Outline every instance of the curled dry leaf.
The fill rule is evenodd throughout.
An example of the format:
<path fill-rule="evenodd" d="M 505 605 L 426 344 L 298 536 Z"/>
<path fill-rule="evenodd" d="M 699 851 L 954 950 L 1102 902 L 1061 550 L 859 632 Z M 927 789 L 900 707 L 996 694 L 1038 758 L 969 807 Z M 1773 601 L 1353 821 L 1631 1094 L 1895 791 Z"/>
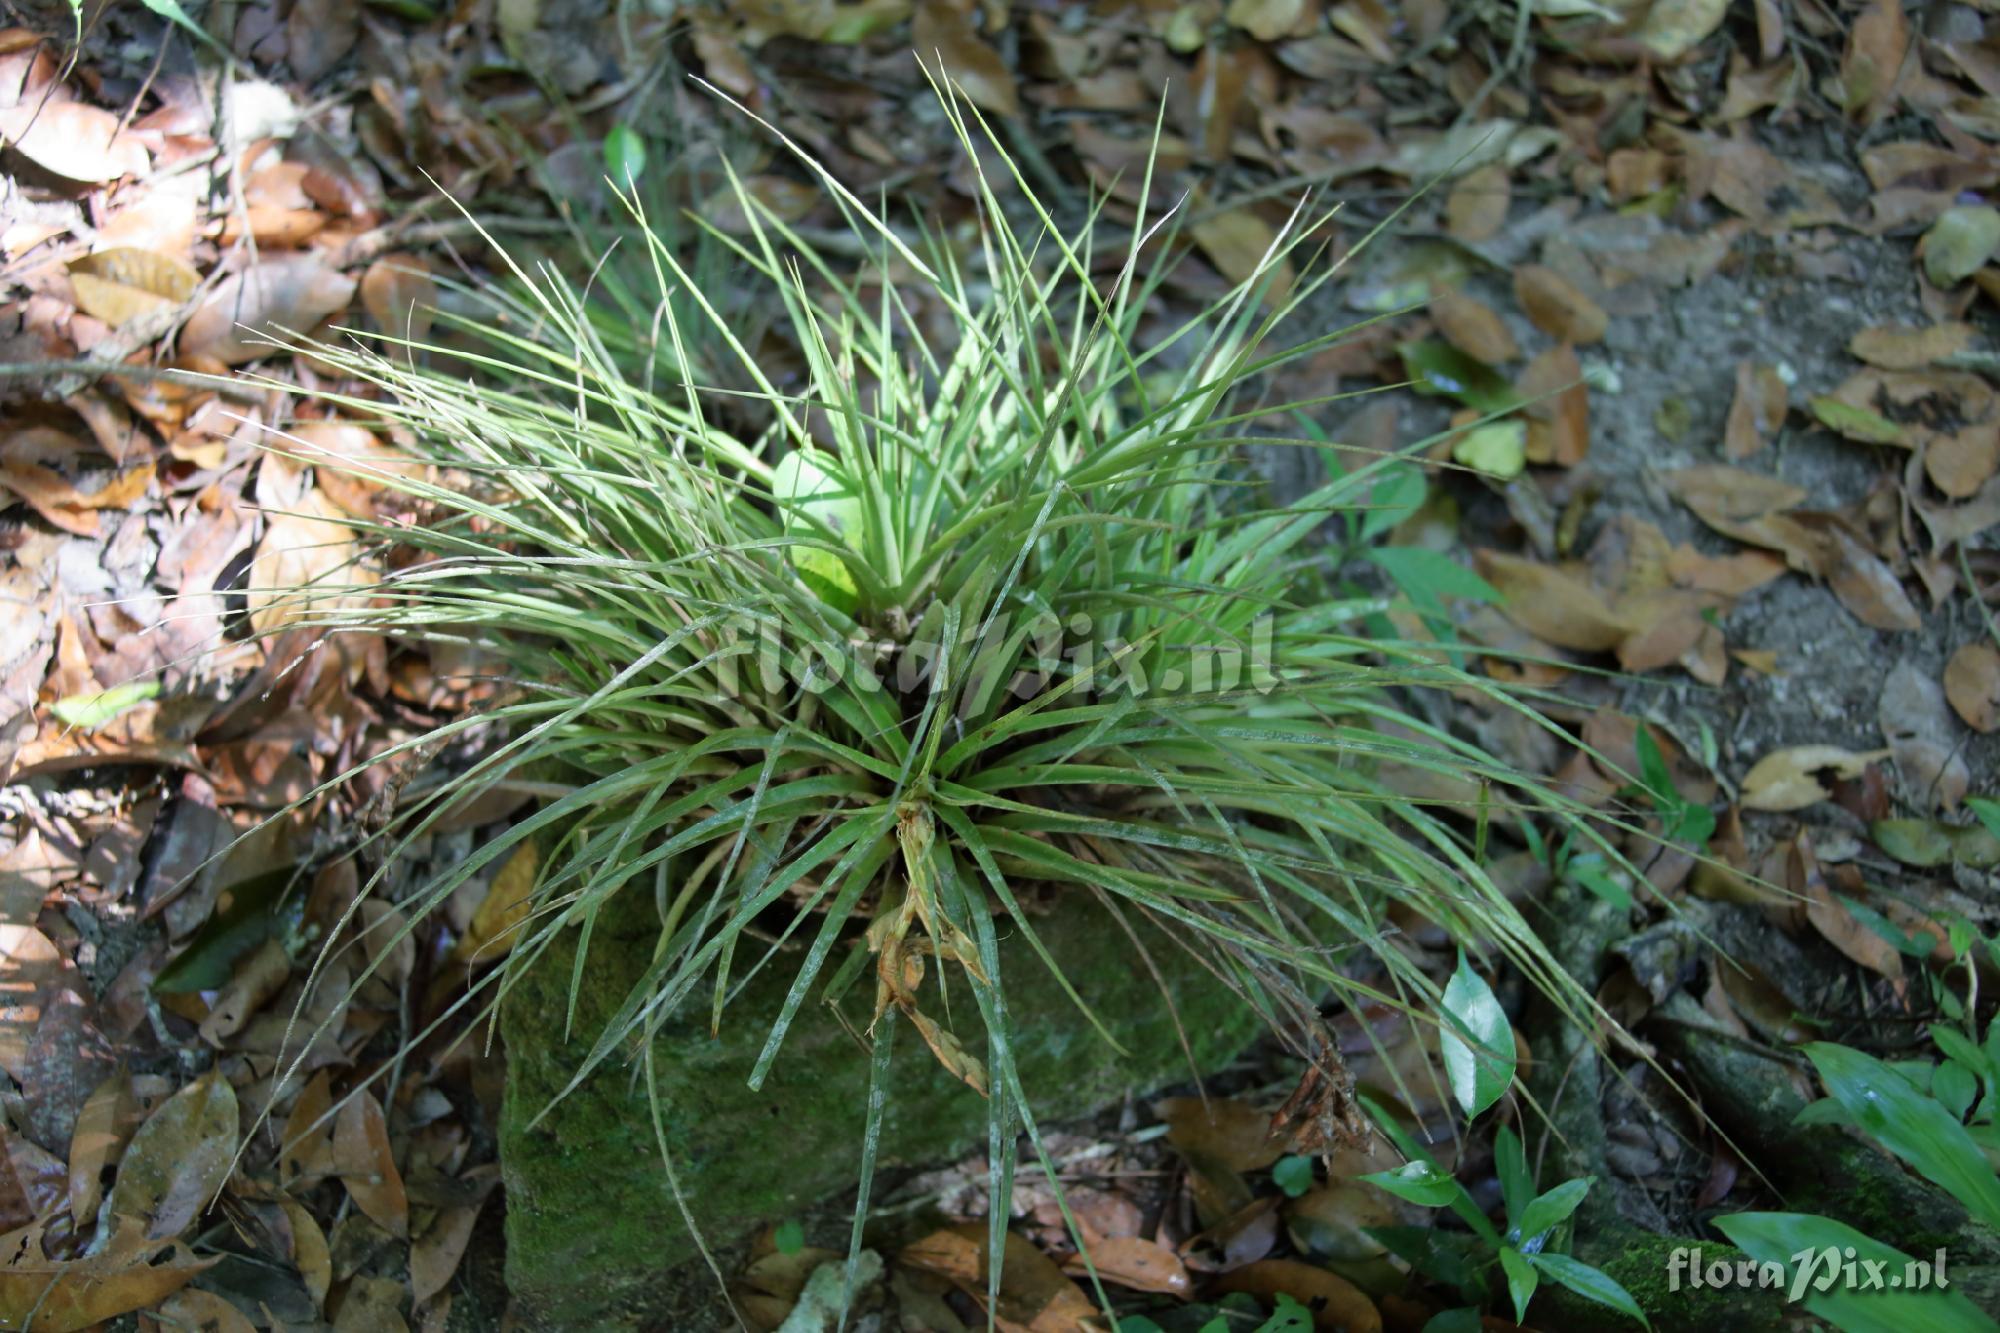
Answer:
<path fill-rule="evenodd" d="M 87 104 L 32 97 L 0 110 L 0 140 L 46 171 L 75 182 L 100 183 L 146 172 L 150 157 L 137 135 L 119 129 L 119 117 L 113 113 Z"/>
<path fill-rule="evenodd" d="M 108 1205 L 113 1216 L 140 1219 L 147 1240 L 160 1240 L 180 1234 L 198 1218 L 228 1178 L 240 1122 L 235 1089 L 213 1070 L 165 1101 L 136 1133 L 123 1155 Z"/>
<path fill-rule="evenodd" d="M 1943 674 L 1943 686 L 1947 700 L 1966 725 L 1981 733 L 1990 733 L 2000 727 L 2000 652 L 1990 642 L 1973 642 L 1960 647 L 1949 660 Z"/>
<path fill-rule="evenodd" d="M 1608 315 L 1598 303 L 1574 283 L 1553 269 L 1536 263 L 1517 268 L 1514 281 L 1517 299 L 1530 320 L 1546 334 L 1563 342 L 1585 345 L 1600 341 L 1608 328 Z"/>
<path fill-rule="evenodd" d="M 1904 976 L 1900 953 L 1880 934 L 1863 923 L 1832 892 L 1813 852 L 1808 834 L 1802 829 L 1788 852 L 1788 877 L 1794 882 L 1788 886 L 1805 898 L 1807 919 L 1817 932 L 1849 959 L 1893 981 Z"/>
<path fill-rule="evenodd" d="M 230 982 L 199 1027 L 199 1036 L 212 1046 L 221 1047 L 225 1039 L 239 1032 L 259 1008 L 282 988 L 291 975 L 291 960 L 283 944 L 278 939 L 269 939 L 238 963 Z"/>
<path fill-rule="evenodd" d="M 280 1178 L 288 1183 L 301 1176 L 313 1181 L 334 1171 L 332 1148 L 333 1127 L 328 1115 L 332 1108 L 330 1072 L 321 1068 L 301 1091 L 286 1121 L 280 1143 Z"/>
<path fill-rule="evenodd" d="M 1888 750 L 1858 753 L 1830 745 L 1807 745 L 1781 749 L 1766 755 L 1754 765 L 1744 779 L 1741 801 L 1743 808 L 1767 811 L 1788 811 L 1800 809 L 1832 796 L 1826 775 L 1842 779 L 1859 778 L 1869 763 L 1889 757 Z"/>
<path fill-rule="evenodd" d="M 1520 355 L 1519 347 L 1497 314 L 1484 304 L 1468 294 L 1454 290 L 1441 295 L 1430 304 L 1429 312 L 1439 331 L 1450 344 L 1468 356 L 1489 365 L 1497 365 L 1517 359 Z"/>
<path fill-rule="evenodd" d="M 1038 1333 L 1081 1333 L 1098 1313 L 1094 1304 L 1056 1264 L 1024 1237 L 1009 1232 L 1005 1240 L 998 1302 L 992 1313 L 1002 1329 L 1012 1326 Z M 941 1229 L 907 1246 L 900 1254 L 902 1264 L 947 1278 L 983 1305 L 986 1297 L 989 1251 L 986 1225 L 979 1223 Z"/>
<path fill-rule="evenodd" d="M 395 1163 L 381 1106 L 372 1095 L 364 1091 L 351 1095 L 337 1116 L 333 1144 L 333 1163 L 359 1210 L 394 1236 L 403 1237 L 408 1234 L 408 1204 L 402 1177 Z"/>
<path fill-rule="evenodd" d="M 1479 572 L 1503 595 L 1502 609 L 1509 619 L 1538 638 L 1562 648 L 1592 652 L 1613 650 L 1635 628 L 1608 605 L 1601 594 L 1579 573 L 1482 548 L 1474 553 Z"/>
<path fill-rule="evenodd" d="M 211 356 L 228 364 L 241 364 L 272 353 L 271 339 L 310 332 L 322 320 L 346 308 L 356 290 L 357 282 L 331 267 L 325 257 L 316 253 L 269 259 L 223 279 L 195 309 L 182 331 L 178 350 L 185 356 Z"/>

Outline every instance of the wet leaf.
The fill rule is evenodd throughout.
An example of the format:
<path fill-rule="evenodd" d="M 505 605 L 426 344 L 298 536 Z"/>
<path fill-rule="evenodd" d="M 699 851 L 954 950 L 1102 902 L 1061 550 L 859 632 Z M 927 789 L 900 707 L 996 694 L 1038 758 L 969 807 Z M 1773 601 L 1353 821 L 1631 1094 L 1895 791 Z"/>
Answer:
<path fill-rule="evenodd" d="M 1547 266 L 1528 264 L 1515 269 L 1515 296 L 1532 323 L 1551 337 L 1570 344 L 1585 345 L 1600 341 L 1608 328 L 1608 315 L 1597 302 L 1568 279 Z"/>
<path fill-rule="evenodd" d="M 325 318 L 345 309 L 356 291 L 356 281 L 333 269 L 323 255 L 308 254 L 268 259 L 222 280 L 194 310 L 182 330 L 178 349 L 186 356 L 211 356 L 228 364 L 242 364 L 277 352 L 270 340 L 309 332 Z"/>
<path fill-rule="evenodd" d="M 1828 745 L 1808 745 L 1780 749 L 1762 757 L 1744 778 L 1741 803 L 1745 808 L 1768 811 L 1793 811 L 1830 798 L 1833 793 L 1825 778 L 1851 779 L 1859 777 L 1869 764 L 1888 757 L 1888 750 L 1859 753 Z"/>
<path fill-rule="evenodd" d="M 133 1137 L 122 1158 L 108 1204 L 111 1214 L 141 1220 L 147 1240 L 159 1240 L 179 1235 L 199 1217 L 228 1178 L 239 1127 L 237 1099 L 233 1087 L 213 1071 L 178 1091 L 158 1108 Z"/>
<path fill-rule="evenodd" d="M 1925 274 L 1934 286 L 1945 289 L 1954 286 L 1983 267 L 2000 246 L 2000 210 L 1984 205 L 1968 205 L 1947 208 L 1922 239 L 1921 251 Z M 1894 0 L 1875 0 L 1878 5 Z"/>
<path fill-rule="evenodd" d="M 1506 1093 L 1514 1077 L 1516 1053 L 1512 1028 L 1491 989 L 1460 952 L 1458 966 L 1443 993 L 1443 1017 L 1439 1031 L 1440 1050 L 1453 1093 L 1467 1117 L 1476 1117 Z"/>
<path fill-rule="evenodd" d="M 1990 733 L 2000 727 L 2000 653 L 1991 642 L 1973 642 L 1960 647 L 1948 661 L 1943 676 L 1943 685 L 1947 700 L 1966 725 L 1981 733 Z"/>
<path fill-rule="evenodd" d="M 394 1161 L 382 1108 L 372 1095 L 364 1091 L 351 1095 L 338 1113 L 333 1140 L 333 1163 L 359 1210 L 395 1237 L 408 1235 L 408 1203 L 402 1178 Z"/>

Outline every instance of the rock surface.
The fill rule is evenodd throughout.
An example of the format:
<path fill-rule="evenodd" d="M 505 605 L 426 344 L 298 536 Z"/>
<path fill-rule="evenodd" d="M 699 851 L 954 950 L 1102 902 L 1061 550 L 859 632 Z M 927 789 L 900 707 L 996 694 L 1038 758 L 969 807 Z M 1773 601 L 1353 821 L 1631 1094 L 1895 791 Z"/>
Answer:
<path fill-rule="evenodd" d="M 644 1085 L 630 1064 L 609 1065 L 534 1122 L 568 1082 L 595 1035 L 651 957 L 654 938 L 634 906 L 613 906 L 597 923 L 573 1037 L 563 1037 L 574 936 L 552 946 L 510 995 L 502 1014 L 509 1066 L 500 1144 L 508 1198 L 507 1273 L 516 1311 L 534 1327 L 644 1327 L 672 1272 L 696 1253 L 662 1168 Z M 868 1087 L 868 1060 L 857 1040 L 815 996 L 802 1009 L 761 1092 L 745 1082 L 803 951 L 777 956 L 730 1002 L 719 1039 L 708 1034 L 705 1005 L 663 1031 L 653 1050 L 666 1134 L 683 1194 L 711 1247 L 856 1185 Z M 1016 1062 L 1039 1119 L 1072 1116 L 1189 1076 L 1187 1045 L 1204 1072 L 1230 1059 L 1263 1022 L 1186 950 L 1125 912 L 1174 998 L 1171 1008 L 1123 930 L 1101 907 L 1070 894 L 1034 926 L 1048 950 L 1127 1054 L 1114 1050 L 1080 1014 L 1027 944 L 1001 920 L 1001 975 L 1013 1020 Z M 898 1024 L 879 1160 L 884 1167 L 946 1161 L 985 1140 L 987 1103 L 943 1071 L 907 1024 Z M 968 986 L 953 976 L 951 1025 L 974 1052 L 984 1053 L 983 1029 Z M 865 976 L 846 996 L 844 1012 L 857 1028 L 866 1022 L 873 981 Z"/>

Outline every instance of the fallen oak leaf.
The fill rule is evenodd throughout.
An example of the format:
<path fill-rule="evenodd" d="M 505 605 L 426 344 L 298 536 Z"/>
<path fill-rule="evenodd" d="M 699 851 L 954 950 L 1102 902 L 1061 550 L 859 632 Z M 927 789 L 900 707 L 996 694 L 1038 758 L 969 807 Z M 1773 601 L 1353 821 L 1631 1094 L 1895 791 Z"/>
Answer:
<path fill-rule="evenodd" d="M 1869 764 L 1889 757 L 1889 750 L 1858 753 L 1830 745 L 1804 745 L 1775 750 L 1759 760 L 1744 778 L 1740 803 L 1744 808 L 1773 812 L 1798 810 L 1831 797 L 1833 791 L 1820 775 L 1830 773 L 1842 779 L 1858 778 Z"/>
<path fill-rule="evenodd" d="M 201 1215 L 228 1177 L 235 1150 L 240 1117 L 234 1088 L 213 1070 L 168 1098 L 140 1127 L 125 1150 L 107 1206 L 112 1216 L 132 1217 L 144 1223 L 144 1238 L 155 1241 L 179 1235 Z"/>
<path fill-rule="evenodd" d="M 1782 425 L 1788 406 L 1788 386 L 1773 368 L 1744 360 L 1737 365 L 1734 395 L 1725 425 L 1724 452 L 1729 458 L 1740 459 L 1756 452 Z"/>
<path fill-rule="evenodd" d="M 1594 586 L 1578 575 L 1563 569 L 1484 548 L 1474 551 L 1478 572 L 1502 594 L 1502 610 L 1514 623 L 1548 643 L 1579 651 L 1611 651 L 1637 628 L 1615 612 Z"/>
<path fill-rule="evenodd" d="M 136 1227 L 128 1226 L 114 1232 L 109 1243 L 95 1253 L 67 1261 L 51 1261 L 43 1251 L 43 1226 L 36 1224 L 0 1237 L 0 1327 L 33 1328 L 43 1333 L 78 1333 L 113 1317 L 156 1305 L 219 1261 L 221 1257 L 198 1259 L 183 1253 L 174 1240 L 150 1242 L 138 1237 Z"/>

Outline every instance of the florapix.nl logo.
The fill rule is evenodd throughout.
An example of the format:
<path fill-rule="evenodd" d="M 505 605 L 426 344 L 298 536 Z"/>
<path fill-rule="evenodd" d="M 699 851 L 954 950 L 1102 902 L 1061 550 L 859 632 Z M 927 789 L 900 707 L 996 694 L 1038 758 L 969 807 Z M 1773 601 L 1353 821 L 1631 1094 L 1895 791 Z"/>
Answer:
<path fill-rule="evenodd" d="M 1945 1249 L 1938 1248 L 1933 1259 L 1875 1260 L 1860 1255 L 1852 1246 L 1799 1249 L 1786 1263 L 1745 1258 L 1705 1257 L 1699 1249 L 1678 1246 L 1669 1253 L 1668 1291 L 1677 1292 L 1684 1288 L 1777 1288 L 1785 1291 L 1785 1299 L 1796 1304 L 1810 1294 L 1834 1291 L 1945 1290 L 1948 1286 Z"/>

